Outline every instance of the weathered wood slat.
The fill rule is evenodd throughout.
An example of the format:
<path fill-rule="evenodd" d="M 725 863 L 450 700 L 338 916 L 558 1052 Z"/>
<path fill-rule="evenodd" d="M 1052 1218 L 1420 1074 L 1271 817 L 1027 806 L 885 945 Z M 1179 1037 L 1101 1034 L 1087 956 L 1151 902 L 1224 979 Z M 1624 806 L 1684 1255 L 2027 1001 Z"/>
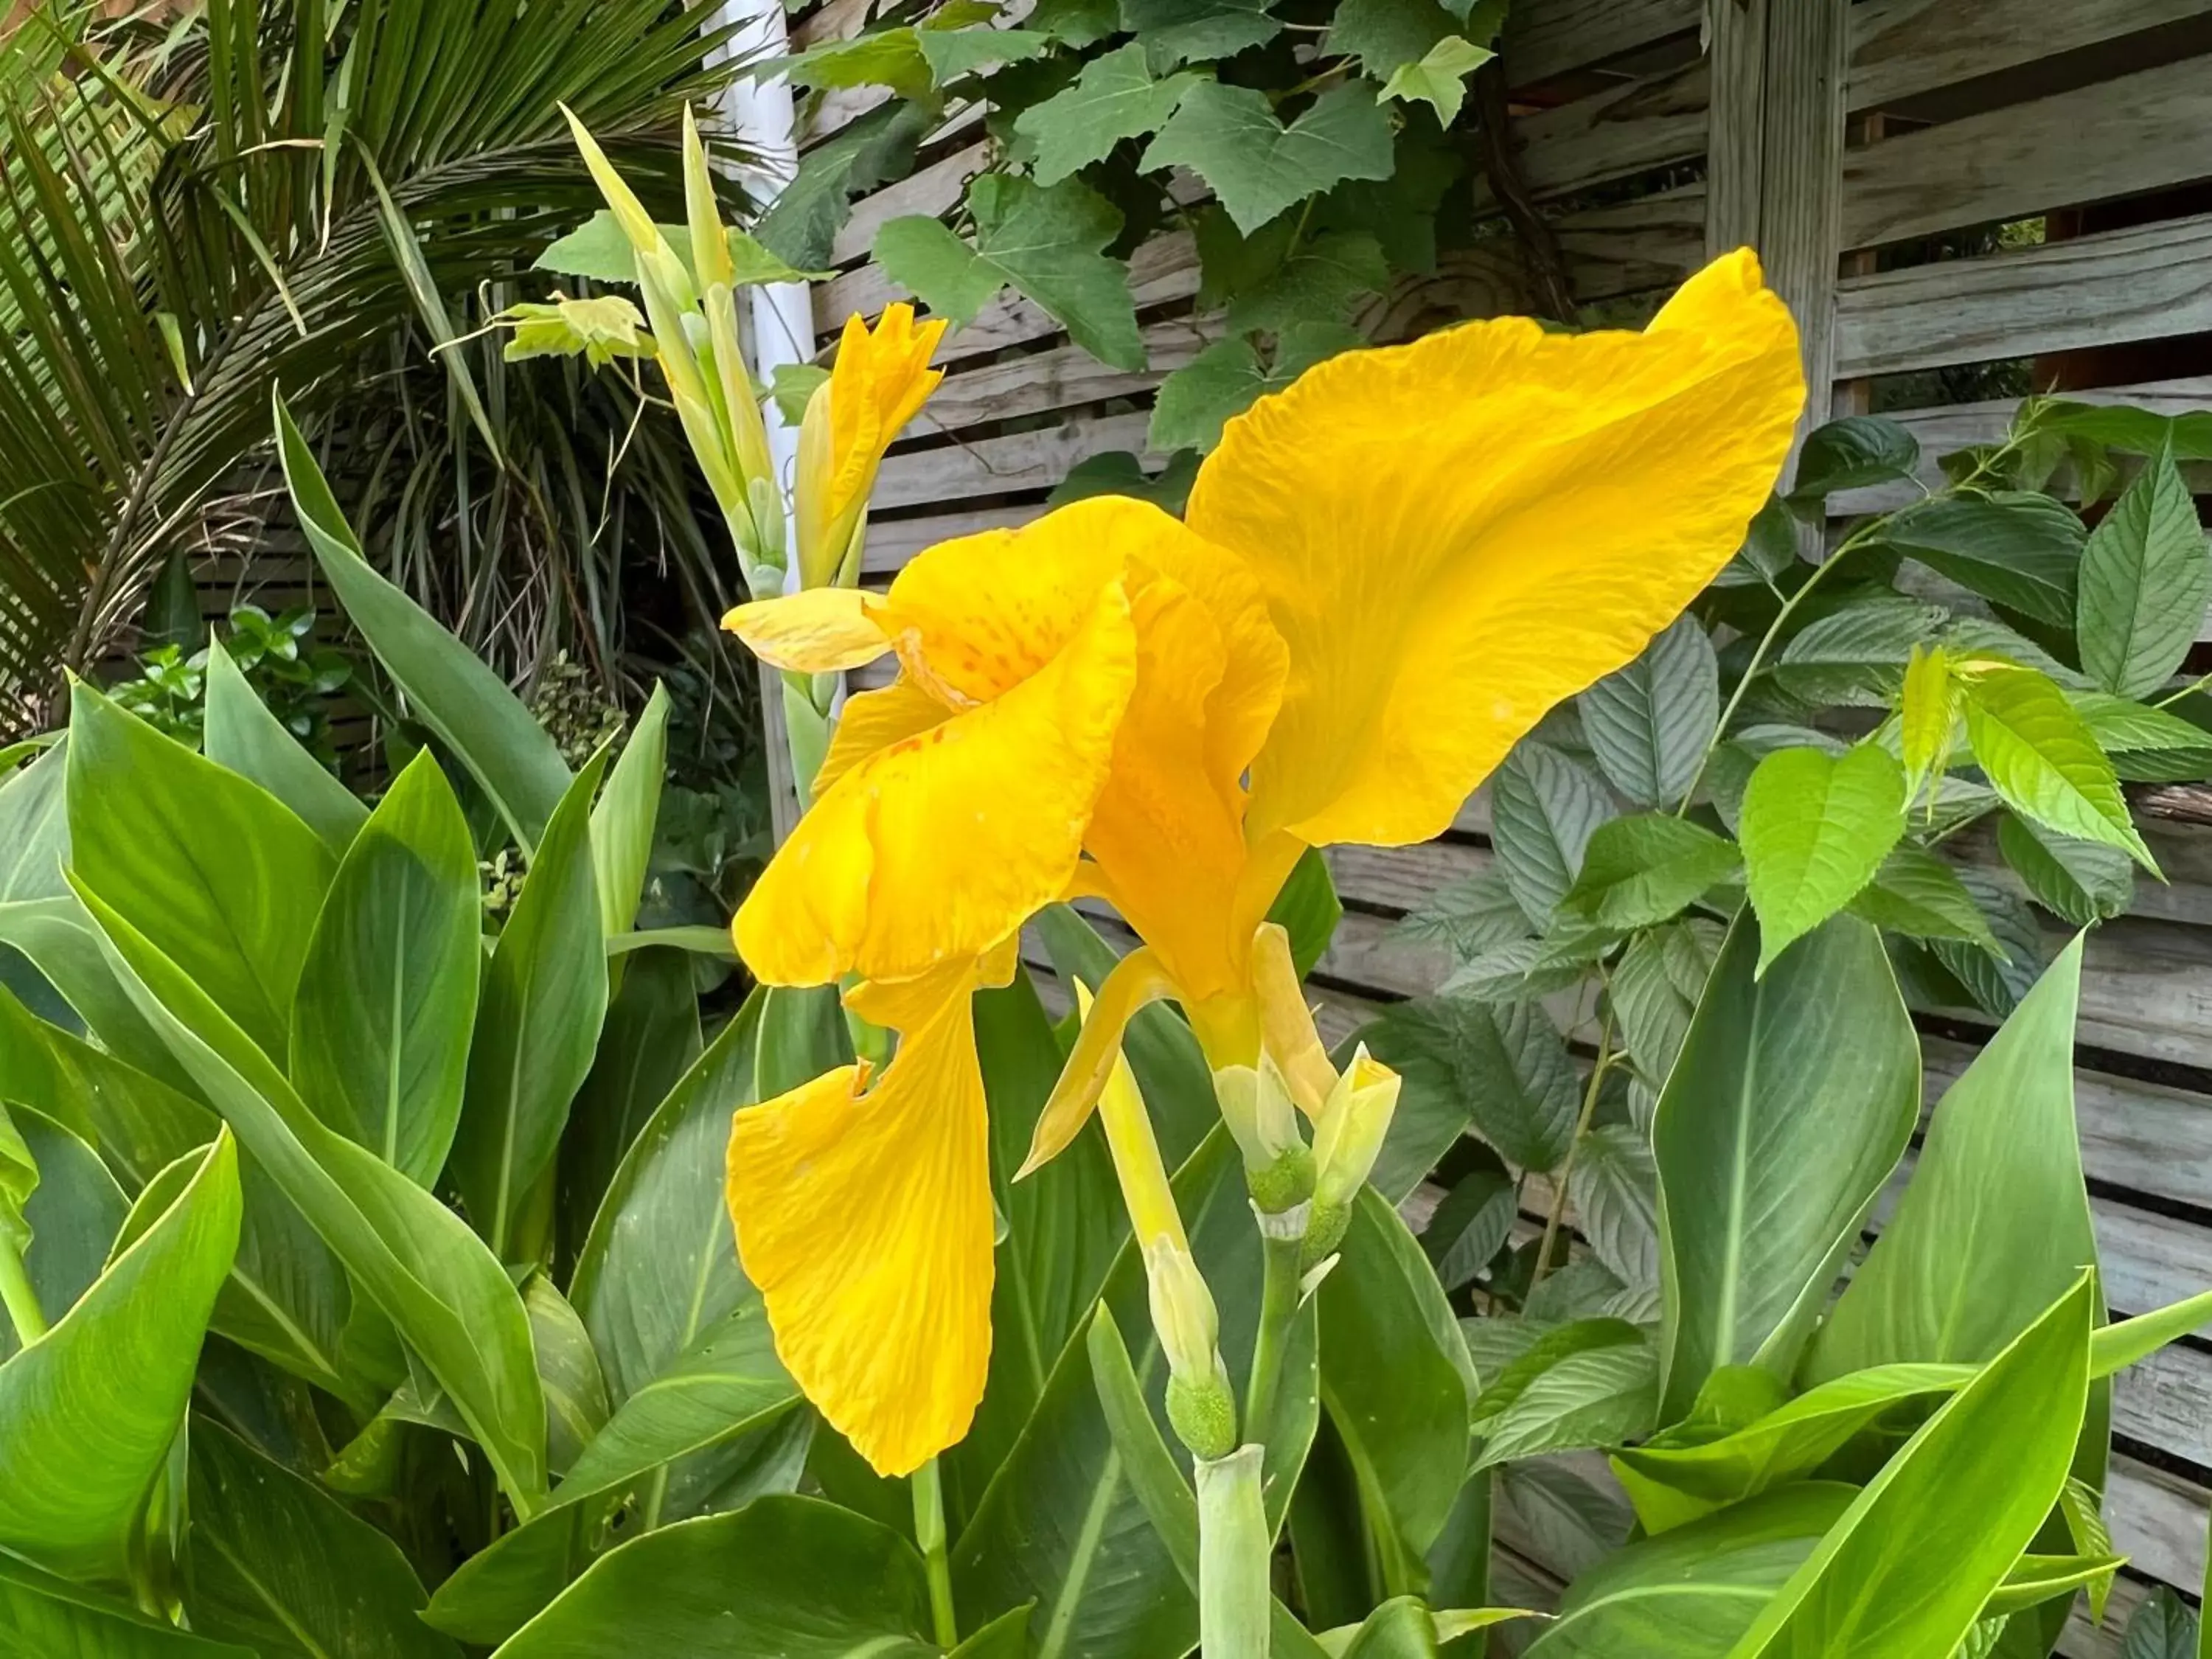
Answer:
<path fill-rule="evenodd" d="M 870 522 L 863 557 L 863 575 L 873 577 L 893 574 L 916 553 L 939 542 L 992 529 L 1012 528 L 1035 519 L 1039 510 L 1031 504 Z"/>
<path fill-rule="evenodd" d="M 829 0 L 792 25 L 790 37 L 794 51 L 803 50 L 835 40 L 848 39 L 859 33 L 869 20 L 872 0 Z"/>
<path fill-rule="evenodd" d="M 2100 346 L 2212 329 L 2212 215 L 2201 215 L 1966 259 L 1950 260 L 1842 280 L 1837 293 L 1838 347 L 1836 375 L 1844 378 Z"/>
<path fill-rule="evenodd" d="M 1619 204 L 1565 214 L 1553 222 L 1577 298 L 1586 302 L 1620 295 L 1676 285 L 1704 262 L 1708 227 L 1707 184 L 1698 181 Z"/>
<path fill-rule="evenodd" d="M 1871 0 L 1853 7 L 1849 101 L 1853 111 L 1868 109 L 2146 29 L 2206 13 L 2205 0 L 2101 0 L 2088 5 L 2075 0 L 1981 0 L 1975 5 L 1960 5 L 1954 0 Z"/>
<path fill-rule="evenodd" d="M 1707 132 L 1708 65 L 1701 59 L 1680 70 L 1632 82 L 1517 120 L 1514 125 L 1518 161 L 1524 180 L 1537 199 L 1547 199 L 1703 155 Z M 1477 205 L 1493 205 L 1486 185 L 1476 185 Z"/>
<path fill-rule="evenodd" d="M 1522 88 L 1697 29 L 1701 16 L 1701 0 L 1541 0 L 1509 10 L 1499 51 L 1512 87 Z"/>
<path fill-rule="evenodd" d="M 1843 167 L 1844 246 L 1862 247 L 2165 187 L 2212 175 L 2212 61 L 2200 57 L 1892 137 L 1847 153 Z"/>
<path fill-rule="evenodd" d="M 1071 422 L 1005 437 L 895 454 L 884 462 L 872 500 L 878 509 L 890 509 L 988 495 L 1048 489 L 1060 481 L 1077 461 L 1104 450 L 1142 450 L 1149 416 L 1139 414 Z"/>
<path fill-rule="evenodd" d="M 939 216 L 958 204 L 969 179 L 983 168 L 988 160 L 988 146 L 980 142 L 961 149 L 855 203 L 848 219 L 832 241 L 832 261 L 840 265 L 866 256 L 882 224 L 894 218 L 911 215 Z"/>
<path fill-rule="evenodd" d="M 1184 316 L 1153 324 L 1142 331 L 1152 368 L 1134 374 L 1101 362 L 1083 348 L 1071 344 L 996 362 L 946 376 L 915 420 L 915 430 L 952 432 L 997 421 L 1036 415 L 1151 392 L 1165 374 L 1193 360 L 1218 333 L 1199 319 Z"/>

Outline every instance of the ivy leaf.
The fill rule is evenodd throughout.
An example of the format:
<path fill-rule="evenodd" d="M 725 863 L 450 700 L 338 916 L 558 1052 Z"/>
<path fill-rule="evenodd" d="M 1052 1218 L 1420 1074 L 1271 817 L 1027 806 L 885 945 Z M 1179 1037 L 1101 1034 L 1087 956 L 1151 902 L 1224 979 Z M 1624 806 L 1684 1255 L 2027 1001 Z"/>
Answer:
<path fill-rule="evenodd" d="M 1599 826 L 1587 844 L 1579 876 L 1559 906 L 1560 913 L 1626 933 L 1667 921 L 1735 872 L 1740 858 L 1734 844 L 1685 819 L 1655 813 L 1615 818 Z"/>
<path fill-rule="evenodd" d="M 1012 285 L 1060 323 L 1076 343 L 1103 362 L 1133 371 L 1143 369 L 1146 360 L 1128 285 L 1127 265 L 1103 252 L 1121 228 L 1121 212 L 1079 181 L 1067 179 L 1049 187 L 1015 177 L 986 173 L 970 185 L 967 200 L 977 228 L 972 247 L 934 219 L 915 215 L 890 221 L 878 232 L 874 252 L 887 275 L 923 300 L 932 310 L 964 325 L 1004 286 Z"/>
<path fill-rule="evenodd" d="M 2114 847 L 2057 834 L 2027 820 L 2008 814 L 1999 823 L 1997 840 L 2002 855 L 2039 903 L 2070 925 L 2081 927 L 2124 913 L 2134 901 L 2133 868 L 2128 855 Z"/>
<path fill-rule="evenodd" d="M 922 98 L 933 92 L 934 83 L 915 28 L 902 26 L 846 39 L 832 40 L 791 57 L 765 63 L 754 71 L 757 78 L 780 71 L 796 87 L 824 89 L 848 89 L 866 85 L 883 85 L 903 98 Z"/>
<path fill-rule="evenodd" d="M 1152 502 L 1180 517 L 1196 478 L 1200 458 L 1194 451 L 1183 450 L 1170 455 L 1162 472 L 1147 475 L 1138 455 L 1127 451 L 1103 452 L 1077 464 L 1046 500 L 1048 508 L 1099 495 L 1121 495 Z"/>
<path fill-rule="evenodd" d="M 1389 282 L 1389 270 L 1379 241 L 1365 231 L 1329 231 L 1299 244 L 1267 279 L 1232 301 L 1225 322 L 1234 331 L 1280 331 L 1304 325 L 1340 325 L 1356 299 L 1382 291 Z"/>
<path fill-rule="evenodd" d="M 1054 45 L 1051 34 L 1023 28 L 1000 28 L 987 26 L 963 28 L 924 28 L 917 31 L 917 43 L 936 85 L 940 88 L 989 66 L 1000 66 L 1040 56 Z"/>
<path fill-rule="evenodd" d="M 1070 47 L 1079 48 L 1093 45 L 1116 32 L 1120 26 L 1120 0 L 1040 0 L 1025 21 L 1028 26 Z"/>
<path fill-rule="evenodd" d="M 2197 635 L 2212 590 L 2212 561 L 2191 494 L 2174 463 L 2170 448 L 2163 448 L 2145 467 L 2089 538 L 2081 558 L 2077 628 L 2082 667 L 2104 690 L 2137 700 L 2154 692 L 2179 665 Z"/>
<path fill-rule="evenodd" d="M 1877 744 L 1864 742 L 1837 758 L 1811 747 L 1779 750 L 1761 761 L 1745 791 L 1740 830 L 1749 896 L 1760 924 L 1761 948 L 1757 974 L 1762 974 L 1789 945 L 1845 907 L 1867 886 L 1904 833 L 1905 809 L 1904 775 L 1897 760 Z"/>
<path fill-rule="evenodd" d="M 2033 669 L 2001 665 L 1984 667 L 1969 681 L 1966 694 L 1967 731 L 1973 755 L 1993 787 L 2013 810 L 2063 834 L 2118 847 L 2156 875 L 2157 866 L 2136 830 L 2111 762 L 2102 752 L 2082 718 L 2055 683 Z"/>
<path fill-rule="evenodd" d="M 1301 323 L 1282 331 L 1267 361 L 1249 338 L 1239 337 L 1218 342 L 1161 383 L 1148 434 L 1148 446 L 1157 452 L 1188 448 L 1206 453 L 1218 443 L 1224 423 L 1266 394 L 1286 388 L 1308 368 L 1322 359 L 1366 344 L 1365 337 L 1349 327 L 1330 323 Z"/>
<path fill-rule="evenodd" d="M 1323 49 L 1329 55 L 1358 57 L 1362 73 L 1379 80 L 1403 65 L 1420 59 L 1455 29 L 1455 18 L 1434 0 L 1341 0 Z"/>
<path fill-rule="evenodd" d="M 505 361 L 514 362 L 537 357 L 581 355 L 594 367 L 604 366 L 617 357 L 641 357 L 653 355 L 654 345 L 638 308 L 624 296 L 609 295 L 586 299 L 562 299 L 549 303 L 520 302 L 507 308 L 492 320 L 510 325 L 514 331 L 502 353 Z"/>
<path fill-rule="evenodd" d="M 1923 939 L 1952 939 L 1974 945 L 1997 958 L 2004 954 L 1979 906 L 1951 866 L 1933 853 L 1917 846 L 1900 845 L 1892 851 L 1868 884 L 1850 903 L 1852 912 L 1879 927 L 1904 937 Z"/>
<path fill-rule="evenodd" d="M 1477 46 L 1461 36 L 1449 35 L 1436 43 L 1418 60 L 1401 64 L 1390 72 L 1381 90 L 1382 100 L 1426 101 L 1435 110 L 1440 125 L 1449 126 L 1458 116 L 1466 97 L 1466 78 L 1497 55 L 1491 48 Z"/>
<path fill-rule="evenodd" d="M 777 365 L 773 373 L 770 396 L 786 427 L 796 429 L 802 424 L 807 405 L 817 388 L 830 379 L 830 370 L 814 363 L 785 363 Z"/>
<path fill-rule="evenodd" d="M 1384 179 L 1392 171 L 1391 131 L 1370 87 L 1355 82 L 1327 92 L 1286 128 L 1260 91 L 1209 82 L 1188 89 L 1176 112 L 1150 144 L 1141 165 L 1146 169 L 1188 166 L 1212 186 L 1233 220 L 1248 235 L 1290 206 L 1346 179 Z"/>
<path fill-rule="evenodd" d="M 1168 120 L 1185 94 L 1201 77 L 1188 71 L 1156 79 L 1149 68 L 1144 45 L 1133 42 L 1087 63 L 1071 87 L 1024 112 L 1015 119 L 1015 131 L 1036 143 L 1034 177 L 1047 186 L 1109 155 L 1119 142 L 1154 133 Z"/>
<path fill-rule="evenodd" d="M 726 233 L 733 265 L 732 287 L 786 283 L 827 281 L 836 274 L 832 270 L 801 270 L 792 265 L 751 235 L 732 227 Z M 672 237 L 672 243 L 682 252 L 689 249 L 689 234 L 679 239 Z"/>
<path fill-rule="evenodd" d="M 933 94 L 929 98 L 901 100 L 871 110 L 802 158 L 794 176 L 755 225 L 754 234 L 761 244 L 794 267 L 811 270 L 829 264 L 834 239 L 849 216 L 851 195 L 879 185 L 910 167 L 915 147 L 942 111 Z"/>
<path fill-rule="evenodd" d="M 1121 0 L 1121 28 L 1140 37 L 1159 66 L 1170 67 L 1193 59 L 1227 57 L 1274 39 L 1284 25 L 1267 13 L 1268 0 Z"/>

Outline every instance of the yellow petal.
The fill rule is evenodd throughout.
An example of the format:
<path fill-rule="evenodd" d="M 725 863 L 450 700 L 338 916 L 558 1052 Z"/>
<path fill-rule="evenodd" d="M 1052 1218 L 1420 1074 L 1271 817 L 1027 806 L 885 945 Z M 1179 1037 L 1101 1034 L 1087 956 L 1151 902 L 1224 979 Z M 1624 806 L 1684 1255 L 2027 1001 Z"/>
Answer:
<path fill-rule="evenodd" d="M 1297 974 L 1287 931 L 1279 924 L 1267 923 L 1256 930 L 1253 954 L 1253 985 L 1260 1007 L 1264 1043 L 1287 1079 L 1294 1102 L 1310 1119 L 1318 1118 L 1338 1079 L 1319 1036 Z"/>
<path fill-rule="evenodd" d="M 775 1100 L 737 1112 L 729 1147 L 727 1194 L 744 1271 L 763 1292 L 780 1358 L 811 1401 L 880 1474 L 902 1475 L 963 1437 L 983 1392 L 988 1367 L 994 1226 L 983 1086 L 975 1051 L 969 998 L 963 988 L 932 1022 L 909 1033 L 876 1088 L 859 1093 L 859 1068 L 842 1067 Z"/>
<path fill-rule="evenodd" d="M 775 667 L 803 672 L 838 672 L 864 665 L 884 654 L 891 645 L 873 614 L 882 603 L 877 595 L 851 589 L 823 587 L 738 606 L 724 616 L 722 627 L 738 635 L 758 656 Z"/>
<path fill-rule="evenodd" d="M 1120 960 L 1100 985 L 1096 1000 L 1087 1009 L 1073 1049 L 1037 1121 L 1029 1153 L 1016 1178 L 1022 1179 L 1054 1158 L 1080 1133 L 1121 1058 L 1121 1040 L 1128 1022 L 1146 1005 L 1173 993 L 1174 987 L 1154 953 L 1141 946 Z"/>
<path fill-rule="evenodd" d="M 1115 584 L 1094 596 L 1090 618 L 1049 664 L 999 699 L 895 743 L 852 766 L 818 799 L 754 886 L 734 924 L 738 950 L 758 979 L 774 984 L 823 984 L 853 971 L 866 978 L 902 981 L 988 951 L 1064 890 L 1076 866 L 1082 834 L 1105 779 L 1114 739 L 1135 674 L 1135 649 L 1126 599 Z"/>
<path fill-rule="evenodd" d="M 1292 662 L 1280 710 L 1253 769 L 1249 834 L 1288 830 L 1307 842 L 1416 842 L 1442 831 L 1468 793 L 1549 708 L 1633 659 L 1726 562 L 1775 481 L 1804 396 L 1794 325 L 1746 252 L 1698 273 L 1644 333 L 1547 334 L 1527 319 L 1481 320 L 1401 347 L 1334 357 L 1234 421 L 1201 470 L 1188 515 L 1194 530 L 1241 556 L 1259 580 Z"/>
<path fill-rule="evenodd" d="M 839 719 L 813 786 L 817 797 L 826 793 L 850 768 L 896 742 L 919 734 L 947 720 L 951 711 L 903 676 L 889 686 L 854 695 L 848 701 Z"/>

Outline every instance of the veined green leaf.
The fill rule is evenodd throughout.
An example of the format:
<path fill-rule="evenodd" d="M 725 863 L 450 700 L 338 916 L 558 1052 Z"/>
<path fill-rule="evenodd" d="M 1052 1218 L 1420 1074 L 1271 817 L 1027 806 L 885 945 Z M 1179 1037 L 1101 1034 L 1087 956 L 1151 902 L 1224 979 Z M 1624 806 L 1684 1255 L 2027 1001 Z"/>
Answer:
<path fill-rule="evenodd" d="M 1148 147 L 1141 164 L 1146 169 L 1187 166 L 1210 184 L 1239 228 L 1249 234 L 1294 203 L 1345 179 L 1381 179 L 1389 176 L 1393 164 L 1390 130 L 1370 88 L 1357 82 L 1328 91 L 1285 127 L 1261 92 L 1206 80 L 1193 87 Z"/>
<path fill-rule="evenodd" d="M 1882 533 L 1892 545 L 1976 593 L 2052 628 L 2069 629 L 2074 621 L 2077 574 L 2081 570 L 2084 530 L 2074 511 L 2048 495 L 2028 492 L 2000 492 L 1990 495 L 1958 495 L 1939 496 L 1909 508 L 1891 520 Z"/>
<path fill-rule="evenodd" d="M 1733 843 L 1684 818 L 1654 812 L 1612 819 L 1600 825 L 1586 846 L 1581 871 L 1560 905 L 1561 912 L 1624 933 L 1668 921 L 1739 868 L 1739 854 Z"/>
<path fill-rule="evenodd" d="M 1474 1467 L 1487 1468 L 1514 1459 L 1568 1449 L 1612 1444 L 1647 1433 L 1658 1419 L 1659 1358 L 1640 1333 L 1634 1341 L 1589 1349 L 1566 1356 L 1531 1380 L 1510 1405 L 1487 1420 Z"/>
<path fill-rule="evenodd" d="M 27 1562 L 0 1553 L 0 1638 L 24 1655 L 69 1655 L 70 1659 L 257 1659 L 250 1650 L 189 1633 L 69 1580 L 47 1574 Z"/>
<path fill-rule="evenodd" d="M 1023 111 L 1014 121 L 1015 131 L 1036 145 L 1033 173 L 1038 184 L 1048 186 L 1110 154 L 1117 143 L 1156 132 L 1200 76 L 1188 72 L 1154 77 L 1142 42 L 1133 42 L 1087 61 L 1073 83 L 1051 98 Z"/>
<path fill-rule="evenodd" d="M 1542 928 L 1574 884 L 1592 834 L 1615 811 L 1601 784 L 1583 768 L 1540 740 L 1524 739 L 1501 766 L 1492 782 L 1492 836 L 1498 869 L 1533 926 Z"/>
<path fill-rule="evenodd" d="M 2063 836 L 2008 813 L 1998 823 L 1998 844 L 2006 861 L 2025 883 L 2033 897 L 2064 921 L 2080 927 L 2125 912 L 2134 901 L 2133 866 L 2126 853 L 2108 845 Z"/>
<path fill-rule="evenodd" d="M 1613 784 L 1632 800 L 1646 806 L 1664 807 L 1678 801 L 1694 783 L 1718 720 L 1720 707 L 1717 661 L 1709 637 L 1696 618 L 1685 616 L 1656 637 L 1638 660 L 1592 686 L 1577 698 L 1583 726 L 1600 768 Z"/>
<path fill-rule="evenodd" d="M 2198 633 L 2212 590 L 2212 560 L 2191 492 L 2179 474 L 2170 447 L 2162 447 L 2149 461 L 2090 536 L 2081 560 L 2078 616 L 2062 619 L 2075 623 L 2083 668 L 2106 690 L 2130 698 L 2148 698 L 2179 668 Z"/>
<path fill-rule="evenodd" d="M 1867 742 L 1836 759 L 1812 748 L 1780 750 L 1760 763 L 1746 791 L 1739 830 L 1750 901 L 1759 919 L 1762 949 L 1757 969 L 1762 975 L 1789 945 L 1842 909 L 1871 881 L 1904 832 L 1906 802 L 1904 775 L 1896 760 L 1879 745 Z"/>
<path fill-rule="evenodd" d="M 1953 867 L 1935 854 L 1919 847 L 1901 843 L 1887 857 L 1871 881 L 1851 902 L 1851 913 L 1888 931 L 1914 939 L 1961 940 L 1995 956 L 2002 951 L 1981 908 Z"/>
<path fill-rule="evenodd" d="M 1966 696 L 1967 729 L 1975 759 L 2008 806 L 2062 834 L 2112 845 L 2128 853 L 2155 876 L 2158 866 L 2136 830 L 2111 763 L 2100 750 L 2085 722 L 2055 683 L 2031 669 L 2001 666 L 1983 669 L 1969 681 Z"/>
<path fill-rule="evenodd" d="M 223 647 L 218 644 L 207 653 L 204 750 L 209 759 L 257 783 L 285 805 L 319 835 L 335 856 L 341 858 L 368 816 L 368 809 L 301 745 L 263 703 Z"/>
<path fill-rule="evenodd" d="M 1920 458 L 1919 444 L 1908 428 L 1883 416 L 1854 416 L 1833 420 L 1813 430 L 1800 450 L 1795 482 L 1789 498 L 1794 507 L 1816 504 L 1834 492 L 1912 478 Z"/>

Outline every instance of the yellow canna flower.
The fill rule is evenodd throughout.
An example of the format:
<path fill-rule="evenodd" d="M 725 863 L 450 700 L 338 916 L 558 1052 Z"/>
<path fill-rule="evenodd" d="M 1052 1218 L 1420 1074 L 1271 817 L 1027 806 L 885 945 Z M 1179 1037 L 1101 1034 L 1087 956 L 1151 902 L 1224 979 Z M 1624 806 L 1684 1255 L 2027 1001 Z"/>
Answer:
<path fill-rule="evenodd" d="M 1550 335 L 1524 319 L 1476 322 L 1405 346 L 1337 356 L 1235 420 L 1200 471 L 1185 524 L 1134 500 L 1087 499 L 1025 526 L 939 544 L 914 559 L 884 594 L 823 591 L 739 608 L 726 621 L 765 659 L 793 672 L 823 672 L 896 653 L 896 683 L 852 699 L 823 768 L 818 800 L 749 897 L 735 924 L 739 952 L 767 983 L 960 984 L 1044 902 L 1082 894 L 1109 900 L 1144 940 L 1106 979 L 1037 1128 L 1029 1168 L 1054 1155 L 1080 1128 L 1114 1073 L 1122 1027 L 1151 999 L 1176 998 L 1248 1129 L 1247 1164 L 1279 1142 L 1313 1168 L 1283 1097 L 1315 1115 L 1336 1085 L 1267 908 L 1306 848 L 1346 842 L 1397 846 L 1430 838 L 1548 708 L 1632 660 L 1718 572 L 1770 492 L 1805 398 L 1795 326 L 1743 251 L 1694 276 L 1644 331 Z M 922 1071 L 964 1030 L 950 1010 L 914 1026 L 867 1114 L 846 1113 L 860 1152 L 819 1144 L 763 1177 L 732 1175 L 740 1241 L 772 1231 L 799 1278 L 802 1239 L 826 1260 L 849 1260 L 844 1233 L 864 1208 L 878 1259 L 901 1261 L 906 1295 L 945 1249 L 933 1216 L 988 1212 L 981 1164 L 956 1170 L 939 1149 L 952 1129 L 892 1123 L 903 1066 Z M 933 1289 L 927 1326 L 886 1325 L 866 1296 L 769 1294 L 779 1342 L 811 1397 L 860 1445 L 936 1450 L 957 1430 L 936 1401 L 981 1392 L 988 1306 L 966 1282 L 959 1329 Z M 966 1388 L 939 1390 L 935 1367 L 967 1364 Z M 1384 1115 L 1378 1107 L 1338 1126 L 1355 1140 Z M 895 1136 L 912 1135 L 909 1159 L 890 1169 Z M 817 1086 L 850 1102 L 852 1079 Z M 966 1182 L 924 1200 L 920 1184 Z"/>
<path fill-rule="evenodd" d="M 888 307 L 872 331 L 856 314 L 847 321 L 830 377 L 811 396 L 802 423 L 795 495 L 802 581 L 809 589 L 831 586 L 844 570 L 884 453 L 944 377 L 928 365 L 947 325 L 940 319 L 916 325 L 912 306 L 901 302 Z"/>

